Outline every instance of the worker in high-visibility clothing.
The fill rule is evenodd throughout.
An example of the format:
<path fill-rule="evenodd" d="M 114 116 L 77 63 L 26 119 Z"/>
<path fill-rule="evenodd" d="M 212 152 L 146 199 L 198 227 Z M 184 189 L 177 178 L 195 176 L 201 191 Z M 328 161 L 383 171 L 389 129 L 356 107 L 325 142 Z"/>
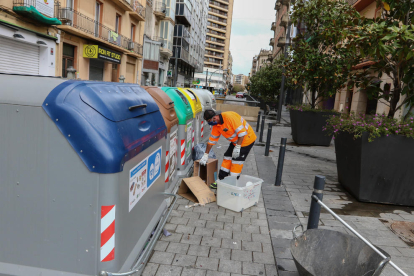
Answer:
<path fill-rule="evenodd" d="M 231 143 L 224 155 L 218 177 L 220 180 L 229 175 L 234 176 L 240 176 L 242 171 L 244 162 L 246 159 L 257 138 L 253 129 L 240 115 L 235 112 L 227 111 L 229 112 L 221 112 L 210 109 L 205 111 L 204 118 L 208 123 L 208 124 L 213 126 L 206 150 L 200 161 L 200 165 L 206 165 L 208 159 L 208 155 L 212 147 L 218 142 L 220 135 L 223 135 Z M 214 183 L 209 186 L 215 190 L 217 187 L 216 183 Z"/>

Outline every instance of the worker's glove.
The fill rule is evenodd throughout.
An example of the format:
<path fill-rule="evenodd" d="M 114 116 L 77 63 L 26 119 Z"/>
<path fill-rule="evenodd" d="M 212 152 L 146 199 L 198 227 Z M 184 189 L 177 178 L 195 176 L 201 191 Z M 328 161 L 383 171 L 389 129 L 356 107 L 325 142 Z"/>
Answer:
<path fill-rule="evenodd" d="M 203 157 L 201 158 L 199 163 L 201 163 L 199 164 L 205 166 L 207 163 L 209 155 L 208 153 L 204 153 Z"/>
<path fill-rule="evenodd" d="M 232 154 L 232 158 L 235 159 L 239 157 L 240 155 L 241 145 L 236 145 L 234 149 Z"/>

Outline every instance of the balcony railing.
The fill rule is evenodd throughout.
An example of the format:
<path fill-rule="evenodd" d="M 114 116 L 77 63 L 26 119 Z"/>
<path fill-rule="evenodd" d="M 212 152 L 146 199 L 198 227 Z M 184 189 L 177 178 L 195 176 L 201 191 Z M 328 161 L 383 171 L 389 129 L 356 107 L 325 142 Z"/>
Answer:
<path fill-rule="evenodd" d="M 87 34 L 94 36 L 107 42 L 138 54 L 141 55 L 143 54 L 143 46 L 120 34 L 111 29 L 95 20 L 71 8 L 63 7 L 58 10 L 57 18 L 65 25 L 70 26 L 79 30 Z"/>
<path fill-rule="evenodd" d="M 217 38 L 207 36 L 206 39 L 208 41 L 217 42 L 215 43 L 225 44 L 225 41 L 223 40 L 215 39 Z"/>
<path fill-rule="evenodd" d="M 152 7 L 153 7 L 153 0 L 146 0 L 147 4 L 148 5 Z"/>
<path fill-rule="evenodd" d="M 271 26 L 271 30 L 274 31 L 276 30 L 276 23 L 274 22 L 272 22 Z"/>
<path fill-rule="evenodd" d="M 219 32 L 207 29 L 207 33 L 209 33 L 215 35 L 220 36 L 225 38 L 227 36 L 225 34 L 219 33 Z"/>
<path fill-rule="evenodd" d="M 131 2 L 130 5 L 131 5 L 133 10 L 139 15 L 143 18 L 145 19 L 145 7 L 138 2 L 138 0 L 124 0 L 122 1 Z"/>
<path fill-rule="evenodd" d="M 217 49 L 223 51 L 224 51 L 224 47 L 211 44 L 206 44 L 205 47 L 208 48 L 212 48 Z"/>
<path fill-rule="evenodd" d="M 209 7 L 209 12 L 211 12 L 225 16 L 226 16 L 229 14 L 227 13 L 216 9 L 210 8 Z"/>
<path fill-rule="evenodd" d="M 167 16 L 166 15 L 167 10 L 166 5 L 166 4 L 161 1 L 157 1 L 155 4 L 154 10 L 154 14 L 157 15 L 161 15 L 163 17 Z"/>
<path fill-rule="evenodd" d="M 208 26 L 218 29 L 225 30 L 226 32 L 227 28 L 223 26 L 221 26 L 219 25 L 211 22 L 207 22 L 207 26 Z"/>
<path fill-rule="evenodd" d="M 220 3 L 216 1 L 210 1 L 210 4 L 215 6 L 220 7 L 224 9 L 228 10 L 228 5 L 225 5 Z"/>
<path fill-rule="evenodd" d="M 220 22 L 228 24 L 227 23 L 227 19 L 223 19 L 216 16 L 210 15 L 208 15 L 208 19 L 214 20 Z"/>
<path fill-rule="evenodd" d="M 173 58 L 175 58 L 175 51 L 176 47 L 177 47 L 178 51 L 178 59 L 181 59 L 187 63 L 190 64 L 190 56 L 188 51 L 183 48 L 179 46 L 175 46 L 173 48 Z"/>
<path fill-rule="evenodd" d="M 275 39 L 273 38 L 271 38 L 269 44 L 271 46 L 273 46 L 275 41 Z"/>
<path fill-rule="evenodd" d="M 207 50 L 206 55 L 208 55 L 219 57 L 224 58 L 224 54 L 212 52 L 213 51 L 208 51 Z"/>
<path fill-rule="evenodd" d="M 186 26 L 191 26 L 192 19 L 191 12 L 185 3 L 176 3 L 176 20 L 177 22 Z"/>

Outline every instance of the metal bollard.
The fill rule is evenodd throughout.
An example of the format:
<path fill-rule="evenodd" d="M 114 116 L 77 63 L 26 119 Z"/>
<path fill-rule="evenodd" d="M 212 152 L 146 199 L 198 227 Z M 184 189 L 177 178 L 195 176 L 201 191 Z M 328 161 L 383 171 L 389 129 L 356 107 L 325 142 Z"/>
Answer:
<path fill-rule="evenodd" d="M 260 124 L 260 117 L 262 112 L 260 110 L 258 113 L 257 123 L 256 128 L 256 132 L 260 131 L 259 130 Z"/>
<path fill-rule="evenodd" d="M 265 156 L 269 156 L 269 152 L 271 139 L 272 131 L 272 123 L 269 123 L 268 126 L 267 138 L 265 148 Z"/>
<path fill-rule="evenodd" d="M 281 138 L 281 143 L 280 147 L 278 160 L 277 173 L 276 177 L 275 186 L 280 186 L 281 184 L 283 169 L 285 152 L 286 148 L 286 144 L 287 138 Z"/>
<path fill-rule="evenodd" d="M 260 133 L 259 142 L 263 142 L 263 136 L 265 121 L 265 117 L 266 117 L 263 113 L 262 118 L 262 120 L 261 124 Z"/>
<path fill-rule="evenodd" d="M 321 207 L 313 197 L 312 197 L 309 215 L 307 229 L 317 229 L 318 227 L 320 217 L 320 213 Z M 317 175 L 318 176 L 315 176 L 314 186 L 314 190 L 312 194 L 316 196 L 320 200 L 324 199 L 323 198 L 323 192 L 325 184 L 325 178 L 326 177 Z"/>

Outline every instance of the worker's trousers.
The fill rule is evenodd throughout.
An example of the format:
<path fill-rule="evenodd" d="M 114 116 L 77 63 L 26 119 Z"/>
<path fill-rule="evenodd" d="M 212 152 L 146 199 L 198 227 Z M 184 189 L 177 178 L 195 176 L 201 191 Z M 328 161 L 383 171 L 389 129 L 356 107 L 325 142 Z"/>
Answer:
<path fill-rule="evenodd" d="M 221 167 L 219 171 L 219 179 L 221 180 L 230 175 L 233 176 L 240 176 L 241 173 L 243 168 L 244 163 L 250 151 L 254 144 L 254 141 L 253 143 L 245 147 L 241 147 L 240 156 L 237 158 L 232 158 L 232 155 L 234 147 L 236 147 L 231 142 L 230 145 L 226 152 L 224 154 L 223 161 L 221 165 Z"/>

